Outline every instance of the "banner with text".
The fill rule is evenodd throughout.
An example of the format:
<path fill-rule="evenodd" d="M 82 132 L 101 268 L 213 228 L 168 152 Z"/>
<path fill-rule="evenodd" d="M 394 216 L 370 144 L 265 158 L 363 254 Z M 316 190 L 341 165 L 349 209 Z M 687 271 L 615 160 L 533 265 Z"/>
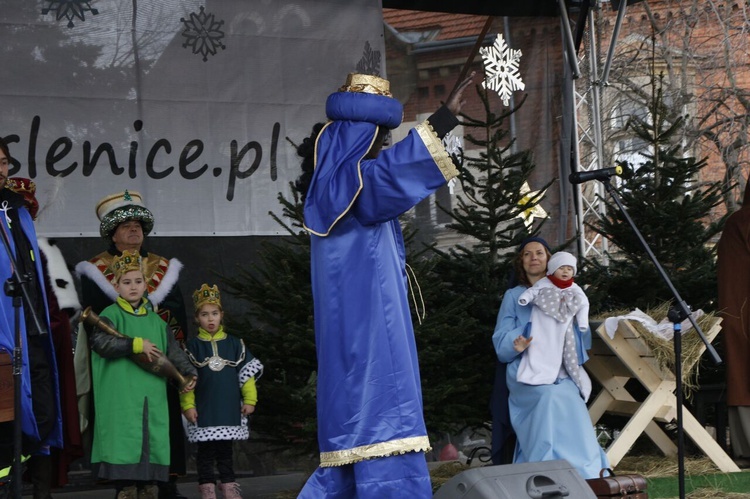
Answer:
<path fill-rule="evenodd" d="M 2 83 L 0 87 L 0 135 L 8 144 L 13 158 L 9 175 L 34 179 L 41 208 L 37 224 L 41 236 L 97 236 L 99 224 L 93 208 L 103 196 L 127 189 L 140 192 L 156 220 L 152 235 L 168 236 L 203 235 L 271 235 L 285 232 L 268 214 L 281 211 L 277 193 L 289 193 L 289 185 L 300 173 L 300 160 L 292 146 L 308 136 L 315 122 L 324 121 L 325 98 L 343 84 L 348 72 L 385 73 L 382 10 L 379 0 L 280 0 L 268 1 L 226 0 L 86 0 L 53 1 L 6 0 L 0 12 Z"/>

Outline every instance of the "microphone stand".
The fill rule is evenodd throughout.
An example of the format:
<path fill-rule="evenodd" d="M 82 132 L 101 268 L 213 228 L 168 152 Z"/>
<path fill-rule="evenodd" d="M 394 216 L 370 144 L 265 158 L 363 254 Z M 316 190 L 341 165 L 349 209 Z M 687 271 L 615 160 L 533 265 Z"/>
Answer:
<path fill-rule="evenodd" d="M 718 365 L 723 362 L 714 348 L 707 339 L 691 313 L 689 307 L 682 298 L 645 240 L 624 206 L 618 196 L 610 181 L 612 174 L 607 174 L 602 178 L 597 178 L 604 186 L 637 237 L 663 280 L 671 291 L 675 301 L 668 313 L 668 317 L 674 326 L 673 341 L 674 345 L 676 388 L 676 409 L 678 452 L 678 471 L 679 499 L 685 499 L 684 438 L 681 351 L 681 322 L 687 318 L 690 322 L 704 344 L 714 363 Z"/>
<path fill-rule="evenodd" d="M 21 417 L 22 413 L 21 400 L 23 355 L 23 338 L 21 333 L 20 320 L 21 300 L 23 299 L 39 332 L 45 331 L 41 324 L 31 303 L 26 285 L 31 277 L 27 274 L 20 276 L 18 266 L 14 256 L 6 226 L 0 221 L 0 235 L 11 266 L 11 277 L 7 279 L 4 285 L 5 294 L 11 297 L 14 310 L 14 347 L 12 363 L 13 367 L 14 389 L 14 421 L 12 479 L 13 498 L 20 499 L 22 496 L 22 476 L 21 459 L 22 437 L 22 424 Z"/>

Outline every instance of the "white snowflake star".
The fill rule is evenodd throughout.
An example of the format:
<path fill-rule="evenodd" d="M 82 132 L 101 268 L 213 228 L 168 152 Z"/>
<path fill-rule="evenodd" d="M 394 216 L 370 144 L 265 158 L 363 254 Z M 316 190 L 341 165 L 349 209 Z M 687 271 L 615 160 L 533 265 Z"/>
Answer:
<path fill-rule="evenodd" d="M 449 155 L 459 157 L 462 153 L 463 146 L 461 138 L 455 135 L 450 131 L 442 140 L 443 145 L 446 151 Z"/>
<path fill-rule="evenodd" d="M 496 91 L 500 96 L 505 106 L 509 105 L 511 95 L 513 91 L 525 89 L 525 85 L 521 79 L 518 64 L 522 53 L 520 49 L 512 49 L 507 46 L 502 34 L 498 34 L 492 47 L 486 47 L 480 48 L 480 52 L 484 61 L 486 78 L 483 83 L 483 87 Z"/>
<path fill-rule="evenodd" d="M 526 205 L 533 201 L 541 199 L 544 195 L 546 191 L 537 191 L 531 192 L 530 188 L 527 182 L 523 183 L 520 193 L 524 195 L 518 202 L 518 206 L 521 210 L 517 216 L 523 219 L 526 226 L 530 227 L 533 223 L 534 218 L 547 218 L 548 214 L 541 205 L 537 204 L 531 208 L 526 208 Z"/>

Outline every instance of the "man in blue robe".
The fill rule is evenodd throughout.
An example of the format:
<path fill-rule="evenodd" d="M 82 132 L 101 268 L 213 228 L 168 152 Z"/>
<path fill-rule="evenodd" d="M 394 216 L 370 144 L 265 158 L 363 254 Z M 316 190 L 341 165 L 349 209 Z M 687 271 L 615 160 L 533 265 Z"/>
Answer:
<path fill-rule="evenodd" d="M 6 248 L 0 249 L 0 283 L 5 284 L 13 275 L 11 269 L 15 267 L 19 275 L 25 279 L 26 299 L 21 300 L 17 315 L 13 297 L 0 290 L 0 352 L 12 357 L 16 343 L 16 327 L 19 328 L 22 345 L 21 385 L 20 393 L 21 413 L 15 415 L 14 422 L 0 422 L 0 472 L 9 472 L 16 449 L 13 448 L 13 423 L 21 423 L 22 445 L 20 450 L 23 455 L 49 455 L 51 447 L 62 448 L 62 419 L 60 408 L 57 371 L 48 313 L 48 308 L 41 258 L 35 229 L 23 195 L 6 188 L 8 169 L 11 158 L 7 145 L 0 140 L 0 228 L 4 233 L 14 258 L 12 264 Z"/>
<path fill-rule="evenodd" d="M 386 133 L 401 123 L 404 108 L 390 94 L 388 81 L 374 76 L 350 74 L 345 86 L 328 98 L 326 105 L 327 123 L 320 132 L 315 146 L 315 168 L 304 206 L 304 226 L 311 234 L 311 265 L 318 368 L 317 402 L 320 466 L 303 487 L 300 498 L 412 498 L 433 497 L 424 452 L 430 449 L 424 419 L 417 355 L 408 302 L 404 244 L 398 217 L 459 174 L 440 140 L 457 125 L 462 93 L 471 81 L 471 76 L 461 83 L 445 105 L 423 123 L 411 130 L 406 138 L 380 154 Z"/>

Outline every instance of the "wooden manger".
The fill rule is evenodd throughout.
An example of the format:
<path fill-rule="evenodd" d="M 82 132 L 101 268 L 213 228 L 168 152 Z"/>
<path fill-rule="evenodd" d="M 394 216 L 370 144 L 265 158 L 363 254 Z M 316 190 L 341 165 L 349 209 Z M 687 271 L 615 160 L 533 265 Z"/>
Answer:
<path fill-rule="evenodd" d="M 631 448 L 639 436 L 644 432 L 666 456 L 677 456 L 677 446 L 656 422 L 668 423 L 676 420 L 676 382 L 673 372 L 660 366 L 651 349 L 635 326 L 629 320 L 621 319 L 613 339 L 608 337 L 603 322 L 593 335 L 589 361 L 585 365 L 586 369 L 603 387 L 588 409 L 593 425 L 606 413 L 628 416 L 628 422 L 606 451 L 612 467 L 616 466 Z M 722 472 L 740 472 L 739 468 L 683 404 L 682 414 L 684 434 L 690 438 Z M 643 401 L 638 401 L 624 386 L 631 379 L 637 379 L 649 394 Z M 719 334 L 721 319 L 715 316 L 708 331 L 704 333 L 710 342 Z M 683 372 L 689 372 L 699 359 L 699 354 L 695 359 L 682 365 Z M 705 345 L 701 345 L 700 354 L 705 350 Z"/>

